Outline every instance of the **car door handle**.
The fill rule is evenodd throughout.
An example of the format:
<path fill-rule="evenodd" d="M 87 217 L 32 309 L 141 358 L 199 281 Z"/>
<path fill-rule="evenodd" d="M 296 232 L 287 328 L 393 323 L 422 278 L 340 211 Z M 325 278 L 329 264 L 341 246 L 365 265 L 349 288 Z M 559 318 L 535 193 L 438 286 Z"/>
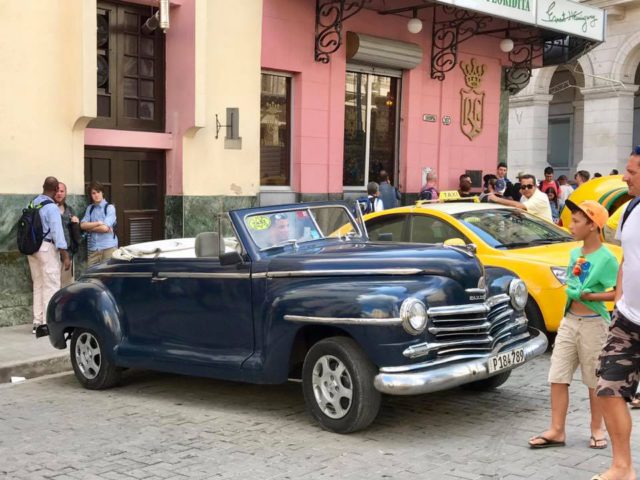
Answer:
<path fill-rule="evenodd" d="M 150 281 L 154 283 L 159 282 L 165 281 L 169 278 L 167 277 L 152 277 Z"/>

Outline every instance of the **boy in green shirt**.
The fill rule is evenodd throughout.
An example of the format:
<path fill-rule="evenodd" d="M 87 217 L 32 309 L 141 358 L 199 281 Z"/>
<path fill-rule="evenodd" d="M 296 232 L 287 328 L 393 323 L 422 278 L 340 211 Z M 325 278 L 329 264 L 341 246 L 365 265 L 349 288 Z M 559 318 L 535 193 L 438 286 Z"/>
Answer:
<path fill-rule="evenodd" d="M 608 220 L 608 212 L 600 203 L 589 200 L 578 205 L 568 200 L 565 205 L 572 211 L 570 229 L 575 240 L 584 242 L 582 247 L 574 249 L 571 253 L 567 274 L 567 299 L 564 316 L 558 330 L 552 355 L 549 376 L 551 387 L 551 426 L 546 432 L 529 439 L 530 448 L 545 448 L 565 445 L 565 425 L 569 399 L 569 385 L 577 368 L 581 366 L 582 382 L 588 387 L 591 411 L 591 435 L 588 447 L 598 449 L 606 448 L 607 442 L 604 434 L 602 410 L 596 401 L 595 390 L 597 383 L 596 370 L 598 366 L 598 358 L 606 339 L 610 316 L 603 302 L 614 300 L 618 268 L 617 260 L 611 251 L 602 244 L 600 233 Z"/>

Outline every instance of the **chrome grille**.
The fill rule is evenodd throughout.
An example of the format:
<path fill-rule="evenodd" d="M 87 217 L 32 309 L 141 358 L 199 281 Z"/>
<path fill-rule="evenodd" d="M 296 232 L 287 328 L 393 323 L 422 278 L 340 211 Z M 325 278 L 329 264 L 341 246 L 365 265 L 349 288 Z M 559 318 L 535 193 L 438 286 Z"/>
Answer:
<path fill-rule="evenodd" d="M 438 358 L 454 354 L 458 355 L 490 353 L 508 340 L 514 329 L 522 324 L 512 321 L 513 310 L 510 304 L 510 298 L 506 295 L 498 295 L 481 304 L 472 304 L 448 307 L 437 307 L 429 309 L 430 326 L 427 330 L 435 337 L 434 341 L 428 343 L 428 351 L 437 353 Z"/>

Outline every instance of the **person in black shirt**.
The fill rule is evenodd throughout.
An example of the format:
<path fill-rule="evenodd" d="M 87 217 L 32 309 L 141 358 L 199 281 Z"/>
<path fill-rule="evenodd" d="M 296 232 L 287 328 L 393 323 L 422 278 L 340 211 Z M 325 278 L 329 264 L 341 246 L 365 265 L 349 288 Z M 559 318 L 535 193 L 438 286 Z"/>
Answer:
<path fill-rule="evenodd" d="M 471 192 L 472 185 L 472 181 L 470 176 L 466 174 L 461 174 L 459 177 L 459 185 L 458 192 L 461 198 L 466 198 L 475 196 L 475 194 Z"/>
<path fill-rule="evenodd" d="M 506 183 L 506 188 L 504 192 L 504 197 L 507 198 L 513 199 L 515 200 L 514 196 L 519 194 L 519 190 L 515 193 L 513 184 L 507 177 L 507 166 L 505 162 L 500 162 L 497 167 L 496 174 L 497 179 L 503 179 Z"/>

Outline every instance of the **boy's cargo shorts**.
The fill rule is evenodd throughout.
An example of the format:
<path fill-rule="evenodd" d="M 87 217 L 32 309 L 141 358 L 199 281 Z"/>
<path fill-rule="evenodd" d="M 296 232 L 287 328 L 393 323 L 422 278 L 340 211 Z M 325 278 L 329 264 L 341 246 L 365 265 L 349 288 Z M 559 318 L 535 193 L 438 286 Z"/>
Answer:
<path fill-rule="evenodd" d="M 640 326 L 623 316 L 615 309 L 612 315 L 612 321 L 607 339 L 602 351 L 599 362 L 598 380 L 596 395 L 606 397 L 621 397 L 630 402 L 635 396 L 640 377 L 639 373 L 640 363 Z"/>
<path fill-rule="evenodd" d="M 580 365 L 582 381 L 588 388 L 596 388 L 597 382 L 596 372 L 598 365 L 598 357 L 607 338 L 607 326 L 602 316 L 580 316 L 568 312 L 562 320 L 558 330 L 552 355 L 548 379 L 549 383 L 571 384 L 575 372 Z"/>

